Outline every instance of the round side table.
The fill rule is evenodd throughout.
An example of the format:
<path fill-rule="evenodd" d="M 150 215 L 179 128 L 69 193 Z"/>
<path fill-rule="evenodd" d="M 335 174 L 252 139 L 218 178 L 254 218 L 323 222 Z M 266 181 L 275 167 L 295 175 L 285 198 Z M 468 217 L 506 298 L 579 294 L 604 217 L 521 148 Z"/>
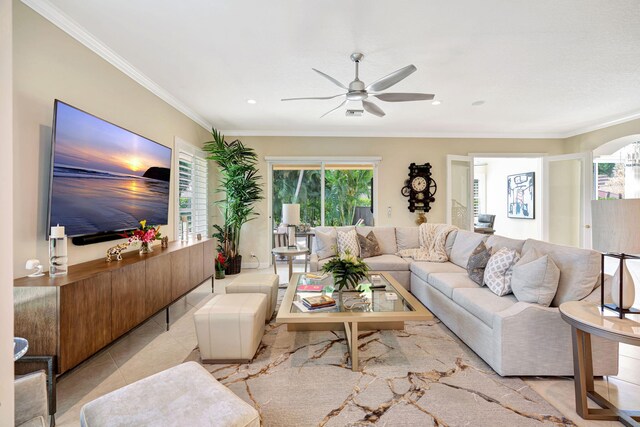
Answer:
<path fill-rule="evenodd" d="M 576 404 L 576 412 L 584 419 L 619 421 L 626 426 L 640 426 L 640 411 L 620 410 L 594 390 L 591 339 L 591 335 L 599 336 L 610 340 L 632 345 L 640 346 L 640 319 L 633 315 L 629 315 L 625 318 L 621 319 L 615 315 L 606 316 L 607 311 L 602 312 L 599 305 L 582 301 L 574 301 L 561 304 L 559 308 L 562 319 L 571 325 L 574 363 L 574 373 Z M 604 409 L 590 409 L 587 405 L 587 398 L 591 399 Z"/>
<path fill-rule="evenodd" d="M 277 274 L 276 256 L 285 256 L 288 258 L 289 278 L 290 281 L 293 273 L 293 257 L 300 255 L 305 255 L 305 273 L 307 269 L 307 259 L 306 257 L 309 253 L 309 249 L 296 247 L 291 248 L 287 247 L 277 247 L 272 250 L 272 259 L 274 267 L 274 273 Z"/>

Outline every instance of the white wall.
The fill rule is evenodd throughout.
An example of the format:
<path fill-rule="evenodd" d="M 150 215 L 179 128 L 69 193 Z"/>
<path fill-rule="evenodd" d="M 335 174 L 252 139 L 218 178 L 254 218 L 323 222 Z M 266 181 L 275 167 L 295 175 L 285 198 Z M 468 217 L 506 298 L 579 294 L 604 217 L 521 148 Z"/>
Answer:
<path fill-rule="evenodd" d="M 532 238 L 541 239 L 541 211 L 542 189 L 540 184 L 542 171 L 539 158 L 477 158 L 475 162 L 480 164 L 474 168 L 480 173 L 484 173 L 485 181 L 486 206 L 482 208 L 482 213 L 492 214 L 496 215 L 494 226 L 497 234 L 508 237 L 520 239 Z M 535 219 L 520 219 L 507 217 L 507 176 L 527 172 L 535 172 Z"/>
<path fill-rule="evenodd" d="M 14 277 L 25 276 L 24 263 L 27 258 L 38 258 L 46 264 L 48 248 L 45 238 L 46 226 L 48 183 L 50 168 L 51 127 L 54 101 L 57 98 L 173 149 L 175 136 L 196 145 L 210 138 L 210 133 L 134 81 L 19 1 L 13 3 L 14 27 L 14 180 L 18 190 L 14 194 L 14 234 L 19 237 L 14 244 Z M 107 249 L 116 242 L 105 242 L 98 244 L 69 247 L 69 262 L 74 264 L 103 257 Z M 171 203 L 169 211 L 169 225 L 162 229 L 163 234 L 174 239 L 175 203 Z M 170 200 L 174 200 L 174 186 L 172 182 Z"/>
<path fill-rule="evenodd" d="M 11 0 L 0 0 L 0 95 L 0 152 L 0 199 L 5 207 L 0 210 L 0 224 L 5 225 L 2 236 L 2 243 L 0 247 L 0 420 L 2 425 L 14 426 L 13 345 L 13 288 L 12 284 L 13 274 L 12 252 L 13 237 L 12 228 L 6 225 L 12 223 L 13 212 L 10 208 L 13 190 L 12 183 L 12 142 L 13 138 L 12 115 L 13 92 L 12 83 L 12 4 Z"/>

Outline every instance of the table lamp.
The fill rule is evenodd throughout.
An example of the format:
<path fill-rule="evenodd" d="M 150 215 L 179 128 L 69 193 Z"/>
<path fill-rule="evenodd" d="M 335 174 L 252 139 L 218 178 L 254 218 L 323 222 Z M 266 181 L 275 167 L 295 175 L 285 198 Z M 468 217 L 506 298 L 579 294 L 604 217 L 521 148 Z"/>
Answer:
<path fill-rule="evenodd" d="M 283 204 L 282 211 L 283 212 L 282 221 L 287 227 L 288 243 L 288 248 L 296 248 L 296 225 L 300 224 L 300 204 Z"/>

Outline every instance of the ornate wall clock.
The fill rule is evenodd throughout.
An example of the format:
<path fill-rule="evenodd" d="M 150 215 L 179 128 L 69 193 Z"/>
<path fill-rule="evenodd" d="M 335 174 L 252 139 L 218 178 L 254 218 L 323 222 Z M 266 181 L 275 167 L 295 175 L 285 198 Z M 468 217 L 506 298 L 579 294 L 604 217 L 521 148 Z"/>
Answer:
<path fill-rule="evenodd" d="M 410 212 L 429 212 L 431 208 L 430 204 L 434 202 L 437 189 L 436 183 L 431 177 L 431 166 L 428 162 L 422 165 L 418 165 L 411 163 L 409 167 L 409 178 L 405 180 L 405 184 L 401 191 L 402 195 L 409 198 L 409 203 L 408 208 Z"/>

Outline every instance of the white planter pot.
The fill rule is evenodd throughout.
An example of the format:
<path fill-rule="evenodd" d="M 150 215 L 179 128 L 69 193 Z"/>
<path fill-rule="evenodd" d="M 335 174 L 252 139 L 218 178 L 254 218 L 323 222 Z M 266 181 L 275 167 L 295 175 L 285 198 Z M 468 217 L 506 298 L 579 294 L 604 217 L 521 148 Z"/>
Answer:
<path fill-rule="evenodd" d="M 611 293 L 613 303 L 618 307 L 625 309 L 631 308 L 634 302 L 635 296 L 635 287 L 633 279 L 629 271 L 629 266 L 625 261 L 624 276 L 622 294 L 622 299 L 623 305 L 620 304 L 620 268 L 616 273 L 613 278 Z"/>

